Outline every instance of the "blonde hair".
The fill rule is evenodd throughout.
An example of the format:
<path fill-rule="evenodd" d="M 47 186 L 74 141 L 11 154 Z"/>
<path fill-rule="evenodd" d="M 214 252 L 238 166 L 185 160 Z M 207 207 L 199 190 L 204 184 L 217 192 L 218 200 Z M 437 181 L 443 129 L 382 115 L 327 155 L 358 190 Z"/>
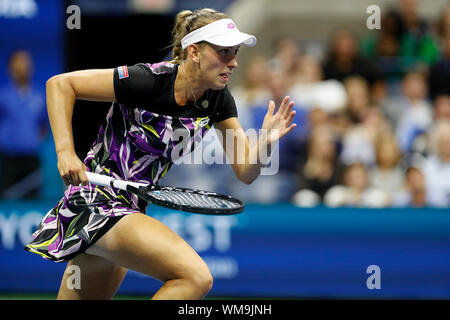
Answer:
<path fill-rule="evenodd" d="M 196 11 L 185 10 L 178 13 L 175 18 L 175 23 L 172 32 L 172 48 L 173 62 L 178 64 L 185 60 L 187 55 L 187 51 L 182 49 L 181 41 L 187 34 L 204 26 L 215 21 L 229 18 L 226 14 L 217 11 L 213 9 L 205 8 L 204 9 L 194 10 Z"/>

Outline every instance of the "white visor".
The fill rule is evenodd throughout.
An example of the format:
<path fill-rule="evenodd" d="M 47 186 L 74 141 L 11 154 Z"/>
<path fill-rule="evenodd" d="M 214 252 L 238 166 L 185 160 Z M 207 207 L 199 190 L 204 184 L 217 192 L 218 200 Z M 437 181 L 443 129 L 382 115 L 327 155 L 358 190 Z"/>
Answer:
<path fill-rule="evenodd" d="M 206 41 L 215 45 L 226 47 L 230 47 L 242 44 L 249 46 L 254 46 L 256 43 L 256 37 L 239 31 L 235 23 L 230 19 L 222 19 L 211 23 L 188 34 L 181 40 L 183 50 L 187 48 L 191 44 L 197 43 L 202 41 Z"/>

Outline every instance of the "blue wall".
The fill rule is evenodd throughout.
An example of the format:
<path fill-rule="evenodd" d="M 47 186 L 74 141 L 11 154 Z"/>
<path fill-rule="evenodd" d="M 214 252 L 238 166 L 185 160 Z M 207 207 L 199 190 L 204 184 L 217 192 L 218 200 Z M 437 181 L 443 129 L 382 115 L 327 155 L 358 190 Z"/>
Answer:
<path fill-rule="evenodd" d="M 249 204 L 242 215 L 214 217 L 176 212 L 154 206 L 149 207 L 148 213 L 164 222 L 186 240 L 207 262 L 215 278 L 215 283 L 210 295 L 222 296 L 336 298 L 450 298 L 450 214 L 449 210 L 425 209 L 386 209 L 380 210 L 358 209 L 329 209 L 325 208 L 299 209 L 287 204 L 267 206 Z M 31 233 L 46 211 L 55 204 L 47 202 L 9 203 L 1 202 L 0 210 L 0 291 L 57 292 L 65 265 L 46 261 L 36 255 L 24 251 L 23 246 L 31 237 Z M 129 272 L 119 292 L 151 295 L 161 286 L 159 282 L 134 272 Z M 366 268 L 371 265 L 377 265 L 380 269 L 381 289 L 368 289 L 366 283 L 369 275 Z"/>

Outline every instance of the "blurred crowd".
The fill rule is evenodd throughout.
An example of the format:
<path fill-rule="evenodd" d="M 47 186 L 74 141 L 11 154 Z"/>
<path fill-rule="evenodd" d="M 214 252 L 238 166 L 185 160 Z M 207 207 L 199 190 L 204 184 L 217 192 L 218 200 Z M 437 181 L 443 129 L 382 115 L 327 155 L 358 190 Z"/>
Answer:
<path fill-rule="evenodd" d="M 296 102 L 297 115 L 295 121 L 299 126 L 279 144 L 280 170 L 278 175 L 262 177 L 248 194 L 241 192 L 241 196 L 257 202 L 290 201 L 299 206 L 307 207 L 323 204 L 328 206 L 383 207 L 448 207 L 450 203 L 450 7 L 445 8 L 439 18 L 434 21 L 426 21 L 418 13 L 416 0 L 401 0 L 398 7 L 383 12 L 381 30 L 369 30 L 358 37 L 348 29 L 335 30 L 321 59 L 309 52 L 293 39 L 280 39 L 271 56 L 253 56 L 245 68 L 245 81 L 231 89 L 239 109 L 239 115 L 244 128 L 260 128 L 270 98 L 278 105 L 286 94 Z"/>

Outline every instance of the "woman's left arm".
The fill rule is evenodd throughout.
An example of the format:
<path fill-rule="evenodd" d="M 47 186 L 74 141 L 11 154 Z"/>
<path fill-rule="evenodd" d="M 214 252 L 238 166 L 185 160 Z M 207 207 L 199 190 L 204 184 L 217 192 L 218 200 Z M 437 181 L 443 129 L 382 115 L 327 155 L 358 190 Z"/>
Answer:
<path fill-rule="evenodd" d="M 295 128 L 296 124 L 291 124 L 295 113 L 292 109 L 294 104 L 287 95 L 283 100 L 277 112 L 274 115 L 275 105 L 274 101 L 270 101 L 256 145 L 251 145 L 241 125 L 236 117 L 230 118 L 214 124 L 215 128 L 220 132 L 221 142 L 234 171 L 238 179 L 247 184 L 252 183 L 259 175 L 262 169 L 268 162 L 261 158 L 262 150 L 267 150 L 264 154 L 270 155 L 272 145 Z M 232 140 L 232 146 L 228 145 Z"/>

